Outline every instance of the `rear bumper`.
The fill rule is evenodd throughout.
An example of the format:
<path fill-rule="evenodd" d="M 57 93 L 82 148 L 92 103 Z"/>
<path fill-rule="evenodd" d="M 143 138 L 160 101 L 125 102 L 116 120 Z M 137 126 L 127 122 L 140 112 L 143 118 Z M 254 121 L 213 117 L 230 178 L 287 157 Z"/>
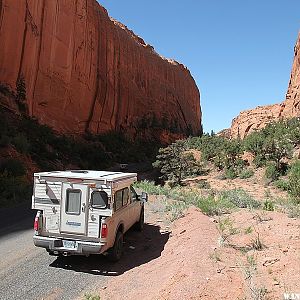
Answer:
<path fill-rule="evenodd" d="M 94 242 L 80 241 L 75 241 L 77 245 L 73 248 L 67 248 L 63 246 L 63 239 L 54 238 L 41 236 L 33 236 L 34 245 L 38 247 L 41 247 L 46 249 L 50 251 L 63 253 L 84 255 L 91 254 L 100 254 L 104 252 L 104 248 L 105 244 L 103 243 Z"/>

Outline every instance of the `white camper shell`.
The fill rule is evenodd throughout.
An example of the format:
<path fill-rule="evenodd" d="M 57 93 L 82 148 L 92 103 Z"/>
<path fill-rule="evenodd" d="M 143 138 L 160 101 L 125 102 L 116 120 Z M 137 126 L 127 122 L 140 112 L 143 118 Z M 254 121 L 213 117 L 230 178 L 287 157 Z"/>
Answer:
<path fill-rule="evenodd" d="M 144 204 L 147 200 L 147 194 L 138 195 L 132 186 L 137 179 L 137 173 L 131 173 L 112 172 L 102 171 L 73 170 L 69 171 L 59 171 L 38 173 L 34 173 L 34 189 L 32 199 L 32 209 L 38 210 L 34 224 L 35 233 L 33 239 L 36 246 L 45 248 L 51 255 L 68 255 L 75 254 L 84 255 L 108 253 L 112 260 L 119 260 L 122 252 L 123 236 L 128 229 L 134 225 L 138 230 L 142 230 L 144 221 Z"/>

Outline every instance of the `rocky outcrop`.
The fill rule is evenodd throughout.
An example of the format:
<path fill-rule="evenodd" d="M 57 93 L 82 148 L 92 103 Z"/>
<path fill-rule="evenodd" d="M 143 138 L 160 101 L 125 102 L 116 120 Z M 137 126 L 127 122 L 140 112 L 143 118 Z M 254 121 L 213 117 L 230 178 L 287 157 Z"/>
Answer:
<path fill-rule="evenodd" d="M 300 33 L 299 33 L 297 42 L 294 49 L 295 54 L 290 80 L 288 90 L 286 95 L 286 99 L 280 104 L 271 105 L 267 106 L 260 106 L 254 109 L 241 112 L 237 118 L 233 119 L 231 129 L 231 137 L 235 138 L 239 137 L 243 138 L 253 131 L 265 127 L 268 123 L 279 120 L 285 118 L 300 117 Z"/>
<path fill-rule="evenodd" d="M 285 106 L 284 112 L 285 116 L 300 116 L 300 62 L 300 33 L 299 33 L 297 42 L 294 48 L 295 56 L 292 69 L 288 90 L 286 96 L 286 101 L 284 102 Z"/>
<path fill-rule="evenodd" d="M 112 130 L 137 131 L 141 128 L 155 126 L 159 128 L 171 129 L 179 133 L 198 133 L 201 129 L 201 115 L 199 91 L 188 69 L 175 61 L 166 59 L 157 54 L 154 49 L 126 27 L 108 16 L 107 11 L 94 0 L 0 0 L 0 83 L 14 91 L 16 90 L 16 82 L 24 81 L 26 89 L 26 101 L 29 114 L 37 118 L 41 123 L 49 125 L 59 132 L 80 134 L 86 132 L 96 134 Z"/>
<path fill-rule="evenodd" d="M 267 123 L 274 121 L 279 120 L 282 115 L 284 108 L 284 104 L 274 104 L 276 105 L 260 106 L 256 107 L 255 109 L 249 110 L 244 111 L 239 114 L 239 116 L 233 119 L 231 128 L 230 133 L 231 137 L 235 138 L 239 137 L 243 139 L 247 135 L 255 130 L 261 129 L 266 126 Z"/>

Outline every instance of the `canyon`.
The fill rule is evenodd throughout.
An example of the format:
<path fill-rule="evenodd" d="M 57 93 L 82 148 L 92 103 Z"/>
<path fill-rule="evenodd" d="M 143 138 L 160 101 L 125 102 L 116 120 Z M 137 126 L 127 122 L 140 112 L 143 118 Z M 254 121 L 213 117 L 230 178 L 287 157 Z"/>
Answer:
<path fill-rule="evenodd" d="M 269 123 L 274 121 L 278 121 L 284 118 L 300 117 L 300 33 L 299 33 L 296 44 L 294 48 L 294 60 L 293 64 L 288 88 L 285 99 L 282 103 L 278 104 L 271 105 L 265 106 L 260 106 L 254 109 L 244 111 L 240 113 L 237 117 L 233 119 L 230 131 L 230 135 L 233 139 L 238 137 L 243 138 L 253 131 L 258 130 L 264 127 Z"/>
<path fill-rule="evenodd" d="M 181 135 L 198 134 L 202 132 L 201 118 L 200 93 L 190 72 L 185 66 L 173 60 L 162 57 L 148 44 L 124 25 L 109 17 L 107 11 L 95 0 L 60 1 L 44 0 L 0 0 L 0 85 L 16 94 L 20 82 L 26 95 L 26 110 L 29 115 L 60 133 L 75 134 L 91 133 L 100 134 L 111 131 L 121 131 L 133 136 L 142 129 L 162 129 L 161 134 L 165 135 L 171 132 Z M 2 104 L 11 110 L 18 112 L 12 100 L 6 99 Z"/>

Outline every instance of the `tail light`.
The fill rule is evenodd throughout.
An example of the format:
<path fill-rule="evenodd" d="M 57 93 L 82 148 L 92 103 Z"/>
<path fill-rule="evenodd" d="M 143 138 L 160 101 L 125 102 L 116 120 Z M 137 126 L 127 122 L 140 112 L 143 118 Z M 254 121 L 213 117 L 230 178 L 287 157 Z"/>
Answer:
<path fill-rule="evenodd" d="M 41 229 L 40 227 L 41 227 L 40 221 L 42 220 L 40 220 L 41 216 L 42 216 L 40 211 L 38 211 L 34 220 L 34 228 L 35 234 L 38 234 Z"/>
<path fill-rule="evenodd" d="M 34 220 L 34 229 L 35 231 L 39 231 L 39 218 L 37 215 Z"/>
<path fill-rule="evenodd" d="M 102 222 L 101 233 L 101 238 L 107 238 L 108 232 L 108 228 L 107 224 L 103 223 Z"/>

